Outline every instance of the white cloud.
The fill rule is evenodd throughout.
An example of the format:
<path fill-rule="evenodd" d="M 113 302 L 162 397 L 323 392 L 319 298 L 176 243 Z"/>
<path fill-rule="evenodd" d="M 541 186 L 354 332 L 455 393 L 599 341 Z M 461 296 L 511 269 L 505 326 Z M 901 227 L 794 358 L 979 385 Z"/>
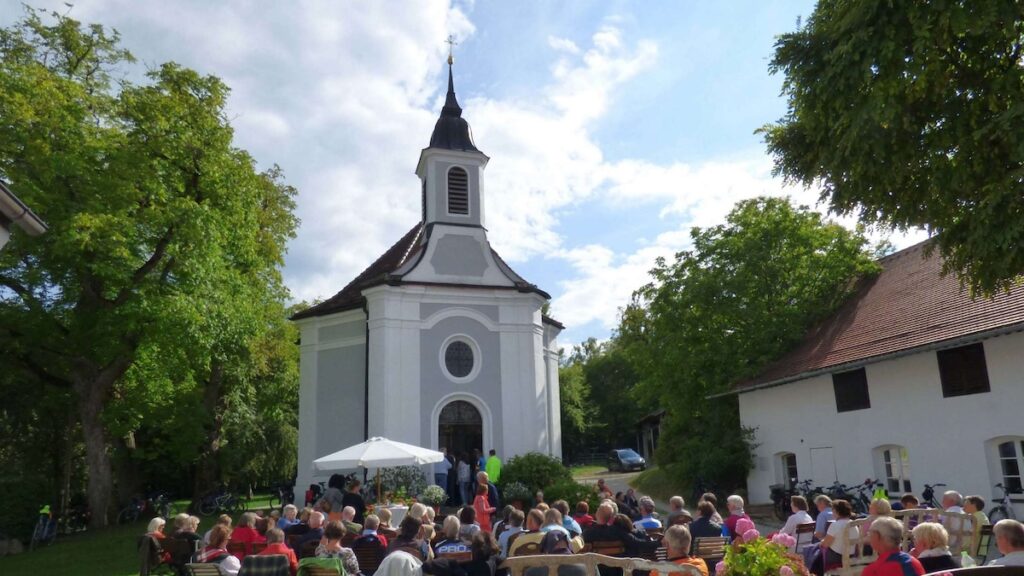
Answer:
<path fill-rule="evenodd" d="M 291 243 L 285 279 L 296 298 L 329 297 L 394 242 L 419 219 L 419 185 L 413 172 L 418 153 L 428 139 L 443 96 L 444 38 L 450 33 L 463 40 L 476 32 L 464 9 L 445 0 L 352 2 L 303 0 L 298 3 L 178 1 L 93 0 L 75 5 L 71 16 L 86 22 L 101 22 L 121 31 L 125 43 L 147 66 L 171 60 L 223 78 L 232 89 L 229 109 L 239 144 L 263 162 L 281 164 L 288 180 L 299 189 L 298 214 L 303 221 L 296 240 Z M 543 258 L 568 264 L 570 275 L 560 282 L 553 308 L 570 327 L 596 321 L 608 328 L 634 288 L 643 284 L 656 256 L 668 256 L 686 245 L 689 226 L 718 223 L 738 198 L 783 191 L 761 151 L 697 165 L 683 163 L 655 164 L 641 156 L 609 163 L 592 131 L 613 105 L 620 88 L 658 64 L 659 47 L 651 41 L 627 39 L 611 17 L 582 44 L 554 35 L 546 39 L 551 51 L 550 75 L 528 99 L 486 94 L 461 100 L 478 145 L 493 158 L 487 169 L 487 221 L 493 243 L 508 261 Z M 578 245 L 561 234 L 559 212 L 589 201 L 651 206 L 651 219 L 679 222 L 639 246 Z M 65 12 L 64 0 L 38 0 L 37 4 Z M 814 196 L 799 190 L 789 192 L 801 198 Z"/>

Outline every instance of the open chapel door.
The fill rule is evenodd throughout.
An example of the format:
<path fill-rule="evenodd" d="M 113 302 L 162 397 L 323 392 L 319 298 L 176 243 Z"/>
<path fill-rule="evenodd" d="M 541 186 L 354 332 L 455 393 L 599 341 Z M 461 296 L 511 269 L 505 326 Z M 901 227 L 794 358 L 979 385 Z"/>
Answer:
<path fill-rule="evenodd" d="M 444 406 L 439 416 L 438 448 L 448 448 L 449 452 L 454 455 L 466 454 L 471 456 L 474 450 L 483 450 L 483 419 L 478 409 L 470 403 L 462 400 L 456 400 Z"/>

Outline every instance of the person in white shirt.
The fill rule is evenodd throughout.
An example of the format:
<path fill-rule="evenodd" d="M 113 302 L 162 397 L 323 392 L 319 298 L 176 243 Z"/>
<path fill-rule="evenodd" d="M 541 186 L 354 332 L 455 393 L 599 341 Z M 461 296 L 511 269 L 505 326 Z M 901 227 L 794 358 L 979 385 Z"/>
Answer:
<path fill-rule="evenodd" d="M 448 453 L 447 448 L 442 448 L 444 455 L 443 459 L 433 465 L 434 476 L 436 485 L 447 491 L 448 487 L 447 478 L 452 465 L 448 458 Z"/>
<path fill-rule="evenodd" d="M 826 570 L 841 563 L 843 555 L 848 545 L 852 546 L 860 537 L 859 530 L 854 526 L 847 535 L 848 540 L 844 540 L 844 533 L 852 518 L 852 506 L 846 500 L 833 500 L 832 505 L 834 520 L 821 542 L 819 554 L 815 558 L 812 564 L 812 572 L 818 576 L 823 576 Z"/>
<path fill-rule="evenodd" d="M 795 495 L 791 497 L 791 507 L 792 513 L 784 525 L 779 532 L 795 537 L 797 526 L 801 524 L 814 523 L 814 520 L 808 512 L 808 504 L 805 496 Z"/>
<path fill-rule="evenodd" d="M 1018 521 L 1010 519 L 1005 519 L 996 523 L 993 527 L 993 531 L 998 549 L 1003 556 L 987 563 L 991 566 L 1024 566 L 1024 524 Z"/>
<path fill-rule="evenodd" d="M 942 518 L 942 523 L 949 534 L 949 546 L 955 550 L 960 550 L 962 538 L 961 534 L 969 528 L 963 518 L 947 517 Z M 941 504 L 945 512 L 964 514 L 963 503 L 963 496 L 955 490 L 945 491 L 942 497 Z"/>

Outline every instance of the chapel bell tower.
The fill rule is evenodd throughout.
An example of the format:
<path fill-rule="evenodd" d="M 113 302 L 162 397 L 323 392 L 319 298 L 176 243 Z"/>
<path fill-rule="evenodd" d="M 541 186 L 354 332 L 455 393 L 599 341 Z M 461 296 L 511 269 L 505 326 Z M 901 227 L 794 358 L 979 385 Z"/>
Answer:
<path fill-rule="evenodd" d="M 446 100 L 432 133 L 429 146 L 422 150 L 416 172 L 421 181 L 422 197 L 422 217 L 424 225 L 445 224 L 460 226 L 484 227 L 483 186 L 483 170 L 489 159 L 474 144 L 469 126 L 456 99 L 452 74 L 453 58 L 449 55 L 449 74 Z"/>

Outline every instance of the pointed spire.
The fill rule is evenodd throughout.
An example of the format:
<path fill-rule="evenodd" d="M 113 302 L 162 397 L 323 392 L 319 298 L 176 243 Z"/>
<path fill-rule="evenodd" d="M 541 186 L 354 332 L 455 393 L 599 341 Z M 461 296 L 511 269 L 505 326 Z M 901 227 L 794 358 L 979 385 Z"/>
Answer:
<path fill-rule="evenodd" d="M 447 61 L 449 66 L 448 87 L 445 103 L 435 126 L 430 142 L 430 147 L 479 152 L 473 143 L 468 124 L 461 116 L 462 110 L 457 100 L 455 93 L 453 75 L 453 62 L 452 47 L 455 43 L 454 38 L 450 35 L 446 41 L 449 45 L 449 53 Z"/>
<path fill-rule="evenodd" d="M 447 90 L 446 100 L 441 112 L 442 116 L 448 116 L 461 117 L 462 110 L 457 100 L 454 88 L 452 64 L 452 58 L 450 54 L 449 57 L 448 92 Z"/>

